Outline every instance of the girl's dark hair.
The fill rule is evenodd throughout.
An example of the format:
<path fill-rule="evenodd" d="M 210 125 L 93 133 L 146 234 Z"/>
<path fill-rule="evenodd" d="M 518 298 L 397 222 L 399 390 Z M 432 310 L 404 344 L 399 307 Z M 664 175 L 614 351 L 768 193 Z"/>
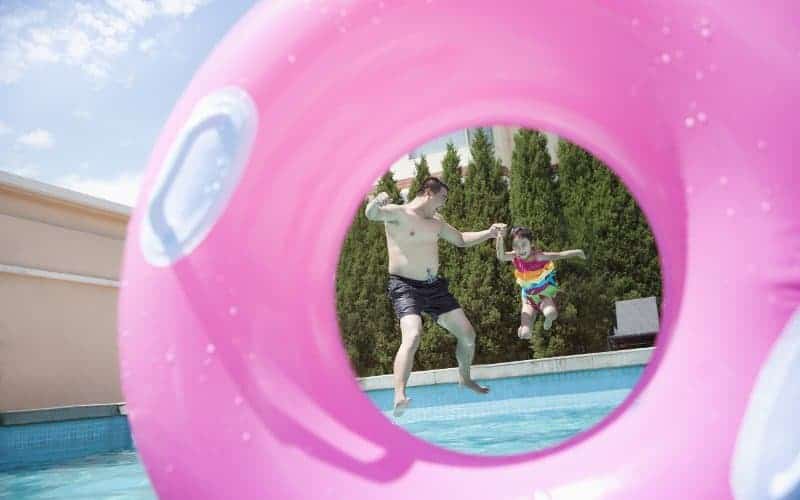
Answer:
<path fill-rule="evenodd" d="M 527 240 L 532 243 L 534 242 L 533 233 L 529 228 L 525 227 L 513 227 L 510 233 L 512 240 L 518 238 L 528 239 Z"/>

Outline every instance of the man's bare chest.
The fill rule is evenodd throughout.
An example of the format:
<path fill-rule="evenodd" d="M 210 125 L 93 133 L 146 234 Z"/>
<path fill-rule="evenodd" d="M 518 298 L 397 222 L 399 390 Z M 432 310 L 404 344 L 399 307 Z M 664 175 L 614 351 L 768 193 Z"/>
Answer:
<path fill-rule="evenodd" d="M 413 243 L 429 242 L 438 240 L 441 222 L 434 219 L 428 219 L 413 215 L 409 215 L 397 221 L 393 224 L 387 224 L 387 229 L 392 236 L 397 240 L 407 241 Z"/>

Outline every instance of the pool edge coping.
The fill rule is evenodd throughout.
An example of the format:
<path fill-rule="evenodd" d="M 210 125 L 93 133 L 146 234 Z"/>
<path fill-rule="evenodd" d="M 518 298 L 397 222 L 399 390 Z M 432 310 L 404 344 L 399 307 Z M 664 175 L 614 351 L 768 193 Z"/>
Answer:
<path fill-rule="evenodd" d="M 656 347 L 642 348 L 564 356 L 482 365 L 472 365 L 472 376 L 477 380 L 487 380 L 569 372 L 643 365 L 647 364 Z M 412 372 L 408 382 L 408 387 L 458 383 L 457 367 L 451 368 Z M 358 378 L 358 383 L 363 391 L 385 390 L 393 387 L 393 374 Z"/>
<path fill-rule="evenodd" d="M 656 347 L 642 348 L 564 356 L 481 365 L 472 365 L 472 376 L 478 380 L 486 380 L 599 369 L 643 365 L 647 363 Z M 127 416 L 126 402 L 115 403 L 80 405 L 38 409 L 12 410 L 0 412 L 0 428 L 22 425 L 119 416 Z M 408 383 L 408 387 L 458 383 L 457 368 L 447 368 L 412 372 Z M 393 387 L 393 375 L 388 374 L 376 376 L 356 378 L 362 391 L 369 391 L 389 389 Z"/>
<path fill-rule="evenodd" d="M 0 428 L 45 423 L 61 422 L 77 420 L 123 416 L 127 415 L 126 402 L 118 403 L 92 404 L 33 409 L 0 411 Z"/>

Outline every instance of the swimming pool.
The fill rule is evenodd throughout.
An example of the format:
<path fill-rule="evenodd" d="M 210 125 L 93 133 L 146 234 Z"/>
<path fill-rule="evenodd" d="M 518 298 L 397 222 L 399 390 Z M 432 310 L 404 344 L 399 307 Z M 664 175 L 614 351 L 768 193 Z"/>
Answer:
<path fill-rule="evenodd" d="M 489 380 L 484 382 L 492 388 L 488 396 L 480 396 L 451 384 L 428 385 L 408 388 L 414 406 L 395 422 L 414 435 L 443 447 L 467 453 L 490 455 L 512 454 L 537 450 L 556 444 L 598 422 L 625 399 L 641 375 L 644 365 L 628 366 Z M 69 499 L 86 498 L 150 499 L 157 498 L 135 451 L 125 450 L 77 459 L 0 472 L 0 498 L 25 499 Z M 378 409 L 391 418 L 392 390 L 382 389 L 365 392 Z"/>
<path fill-rule="evenodd" d="M 157 498 L 135 450 L 127 450 L 96 455 L 59 463 L 38 465 L 34 468 L 29 468 L 0 473 L 0 499 L 99 499 L 136 500 Z"/>
<path fill-rule="evenodd" d="M 382 413 L 413 435 L 448 449 L 480 455 L 506 455 L 535 451 L 557 444 L 597 423 L 623 402 L 641 376 L 644 365 L 629 366 L 490 380 L 485 382 L 491 389 L 490 395 L 482 396 L 452 384 L 412 387 L 407 390 L 414 404 L 400 417 L 396 419 L 390 415 L 394 392 L 389 389 L 367 392 L 368 396 Z"/>

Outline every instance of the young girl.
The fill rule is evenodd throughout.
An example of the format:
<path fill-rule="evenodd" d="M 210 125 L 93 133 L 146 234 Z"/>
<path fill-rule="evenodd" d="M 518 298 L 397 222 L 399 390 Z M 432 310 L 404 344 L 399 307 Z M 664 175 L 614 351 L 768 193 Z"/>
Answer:
<path fill-rule="evenodd" d="M 586 258 L 584 252 L 580 249 L 557 252 L 543 252 L 535 247 L 532 230 L 524 227 L 517 227 L 511 230 L 512 245 L 513 251 L 505 253 L 504 238 L 504 230 L 500 232 L 496 240 L 496 249 L 498 261 L 510 261 L 514 263 L 516 281 L 521 288 L 522 307 L 521 312 L 521 325 L 518 330 L 518 336 L 522 339 L 530 339 L 532 331 L 532 327 L 537 311 L 541 311 L 545 318 L 543 328 L 549 330 L 558 313 L 553 297 L 558 293 L 559 289 L 555 276 L 555 266 L 553 261 L 573 257 Z"/>

